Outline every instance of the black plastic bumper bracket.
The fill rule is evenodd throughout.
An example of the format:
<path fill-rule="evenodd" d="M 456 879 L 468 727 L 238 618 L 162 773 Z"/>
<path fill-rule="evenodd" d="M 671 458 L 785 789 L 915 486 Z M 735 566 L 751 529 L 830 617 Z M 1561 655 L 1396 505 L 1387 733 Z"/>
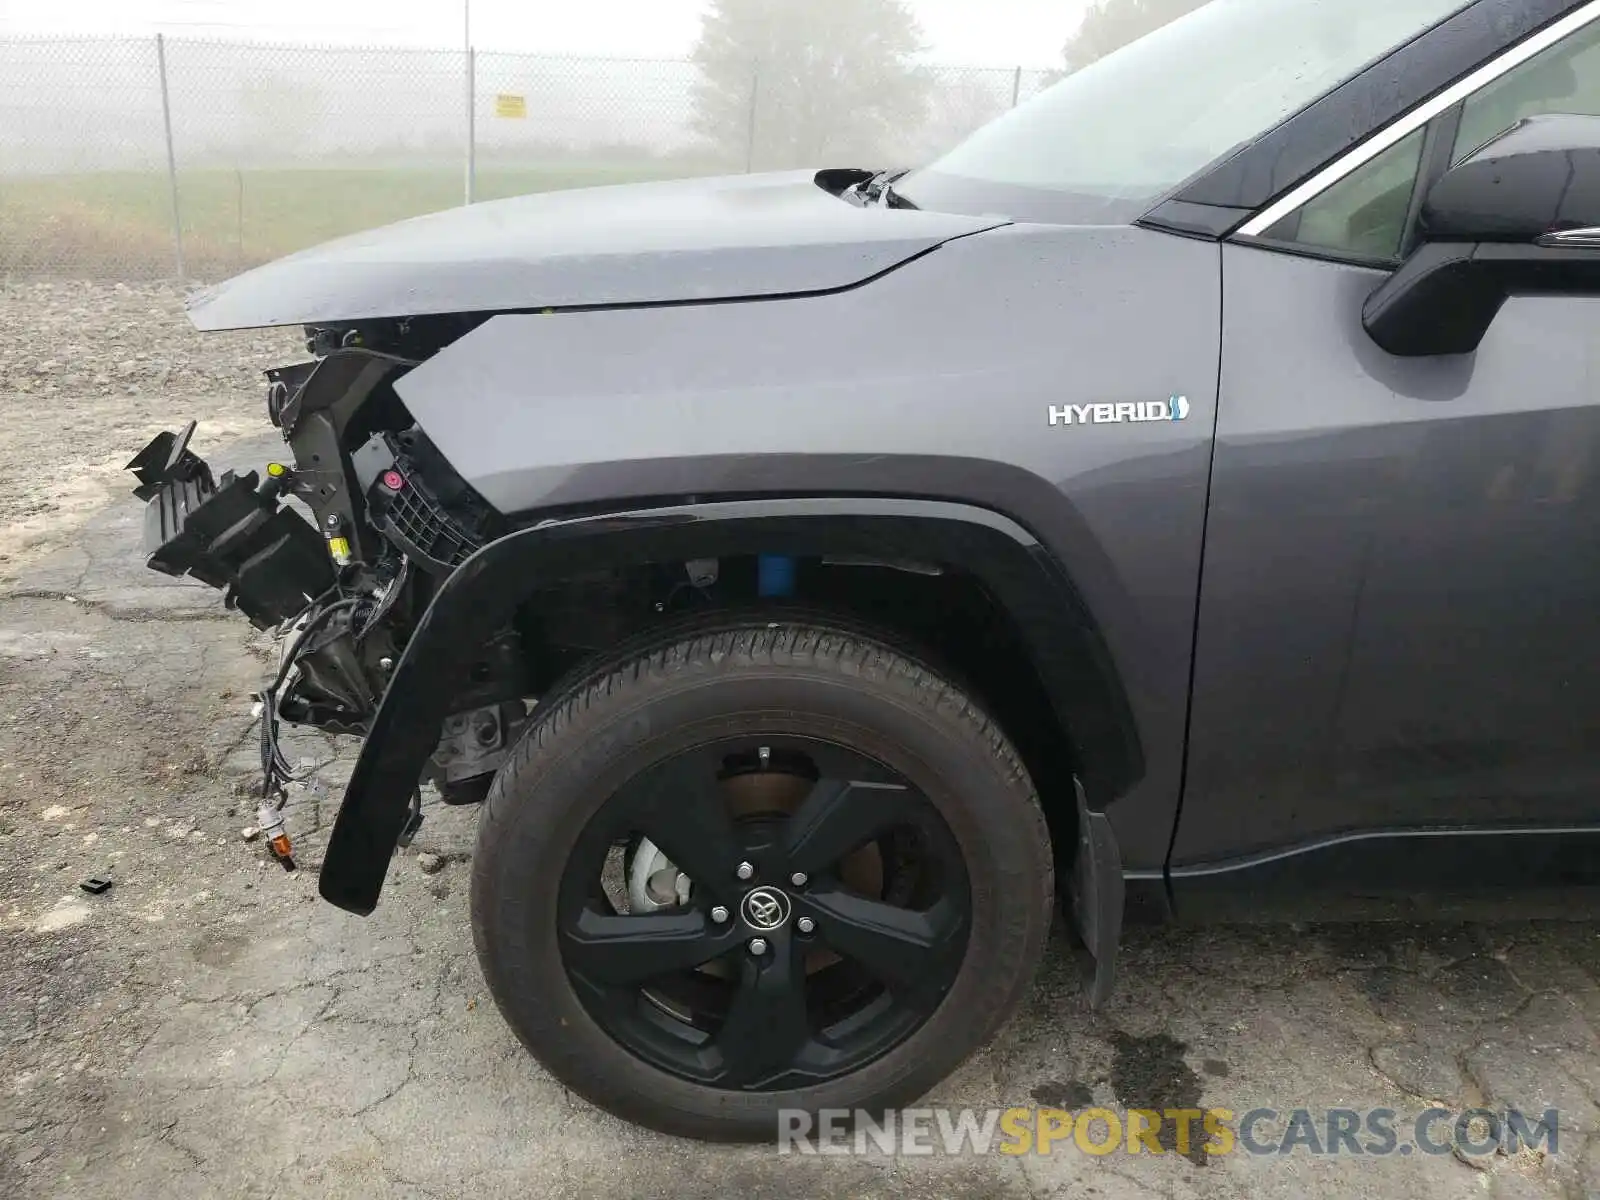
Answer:
<path fill-rule="evenodd" d="M 128 466 L 142 482 L 135 493 L 148 501 L 144 526 L 144 547 L 149 568 L 173 576 L 189 575 L 225 592 L 225 603 L 242 611 L 258 628 L 270 628 L 295 615 L 334 584 L 334 571 L 322 536 L 304 519 L 279 507 L 276 481 L 260 489 L 255 471 L 239 476 L 227 471 L 215 482 L 209 467 L 186 448 L 195 423 L 191 422 L 180 434 L 160 433 Z"/>

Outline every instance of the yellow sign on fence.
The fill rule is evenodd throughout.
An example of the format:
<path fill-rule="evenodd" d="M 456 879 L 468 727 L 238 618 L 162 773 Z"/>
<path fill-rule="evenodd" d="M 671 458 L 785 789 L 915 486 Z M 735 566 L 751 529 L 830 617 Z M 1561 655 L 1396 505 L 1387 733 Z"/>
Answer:
<path fill-rule="evenodd" d="M 524 95 L 502 93 L 495 96 L 495 113 L 497 117 L 505 118 L 524 119 L 527 115 L 527 108 L 526 99 Z"/>

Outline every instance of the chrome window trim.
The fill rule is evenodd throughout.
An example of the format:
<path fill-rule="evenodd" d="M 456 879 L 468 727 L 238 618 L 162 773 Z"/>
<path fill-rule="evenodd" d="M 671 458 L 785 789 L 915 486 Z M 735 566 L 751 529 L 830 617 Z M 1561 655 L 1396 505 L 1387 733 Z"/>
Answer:
<path fill-rule="evenodd" d="M 1257 213 L 1238 228 L 1237 235 L 1256 239 L 1283 218 L 1439 115 L 1531 58 L 1600 18 L 1600 0 L 1593 0 L 1533 34 L 1430 99 L 1409 111 Z"/>
<path fill-rule="evenodd" d="M 1546 247 L 1572 247 L 1588 249 L 1600 248 L 1600 227 L 1585 227 L 1554 231 L 1545 234 L 1537 239 L 1537 244 Z"/>

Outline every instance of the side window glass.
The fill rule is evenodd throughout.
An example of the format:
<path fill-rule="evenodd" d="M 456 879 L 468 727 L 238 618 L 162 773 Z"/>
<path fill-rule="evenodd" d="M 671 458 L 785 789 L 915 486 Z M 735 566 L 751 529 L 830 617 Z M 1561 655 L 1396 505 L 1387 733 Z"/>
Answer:
<path fill-rule="evenodd" d="M 1420 164 L 1424 130 L 1418 129 L 1268 229 L 1263 237 L 1366 259 L 1393 259 L 1399 255 L 1405 230 L 1410 198 Z"/>
<path fill-rule="evenodd" d="M 1526 117 L 1554 113 L 1600 116 L 1600 22 L 1594 22 L 1510 71 L 1466 100 L 1451 160 L 1456 161 Z"/>

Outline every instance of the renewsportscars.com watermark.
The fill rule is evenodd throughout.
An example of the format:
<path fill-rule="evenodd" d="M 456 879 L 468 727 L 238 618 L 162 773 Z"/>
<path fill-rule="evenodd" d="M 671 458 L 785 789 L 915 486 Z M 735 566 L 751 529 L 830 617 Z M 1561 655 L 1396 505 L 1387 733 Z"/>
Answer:
<path fill-rule="evenodd" d="M 874 1114 L 862 1110 L 826 1109 L 814 1114 L 799 1110 L 782 1110 L 777 1124 L 780 1154 L 863 1155 L 1048 1155 L 1054 1153 L 1220 1155 L 1408 1156 L 1413 1154 L 1481 1156 L 1530 1149 L 1553 1155 L 1559 1152 L 1559 1111 L 1549 1108 L 1535 1118 L 1514 1110 L 1430 1108 L 1410 1118 L 1390 1109 L 1253 1109 L 1240 1114 L 1228 1109 L 1064 1109 L 1019 1107 L 1006 1109 L 906 1109 Z"/>

